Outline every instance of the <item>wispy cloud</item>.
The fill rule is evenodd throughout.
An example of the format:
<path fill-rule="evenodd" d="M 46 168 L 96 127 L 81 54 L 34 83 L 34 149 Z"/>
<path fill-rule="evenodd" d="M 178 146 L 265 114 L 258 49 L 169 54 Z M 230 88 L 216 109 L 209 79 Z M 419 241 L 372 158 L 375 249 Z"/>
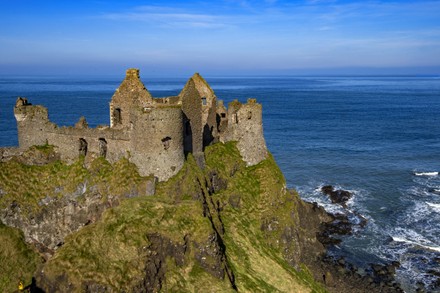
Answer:
<path fill-rule="evenodd" d="M 168 7 L 158 6 L 140 6 L 129 11 L 123 12 L 104 13 L 100 17 L 105 19 L 114 20 L 144 22 L 160 26 L 165 26 L 174 28 L 177 27 L 184 27 L 186 28 L 190 27 L 197 28 L 223 28 L 233 26 L 237 23 L 229 16 L 212 14 L 201 12 L 201 13 Z"/>

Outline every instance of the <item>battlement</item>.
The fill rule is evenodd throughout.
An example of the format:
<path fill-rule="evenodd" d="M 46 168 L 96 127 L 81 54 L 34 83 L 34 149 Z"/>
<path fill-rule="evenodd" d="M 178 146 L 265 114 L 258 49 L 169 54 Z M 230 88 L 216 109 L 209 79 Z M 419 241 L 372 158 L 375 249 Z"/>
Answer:
<path fill-rule="evenodd" d="M 59 127 L 49 120 L 47 108 L 30 104 L 26 98 L 18 97 L 14 110 L 17 123 L 20 149 L 24 150 L 33 145 L 53 144 L 63 160 L 72 162 L 82 155 L 87 161 L 99 157 L 105 157 L 108 161 L 113 162 L 125 157 L 138 166 L 141 176 L 154 175 L 161 181 L 166 180 L 177 173 L 183 165 L 187 154 L 192 153 L 200 167 L 204 168 L 204 147 L 217 142 L 238 141 L 237 146 L 244 160 L 250 165 L 256 164 L 268 156 L 263 134 L 262 121 L 262 106 L 253 99 L 249 99 L 245 104 L 235 101 L 229 103 L 227 110 L 222 100 L 218 100 L 213 90 L 198 72 L 190 78 L 178 96 L 153 98 L 140 79 L 139 69 L 130 68 L 126 72 L 126 76 L 112 97 L 109 105 L 110 115 L 110 125 L 90 128 L 85 117 L 81 117 L 73 127 Z"/>

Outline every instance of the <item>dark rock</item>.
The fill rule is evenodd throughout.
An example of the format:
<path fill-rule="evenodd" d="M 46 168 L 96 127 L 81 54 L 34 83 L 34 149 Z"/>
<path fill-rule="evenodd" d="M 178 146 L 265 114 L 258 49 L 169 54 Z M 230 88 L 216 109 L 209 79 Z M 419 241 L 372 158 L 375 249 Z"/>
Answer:
<path fill-rule="evenodd" d="M 329 196 L 332 202 L 332 203 L 336 203 L 346 207 L 346 203 L 352 196 L 353 195 L 349 192 L 344 190 L 334 190 L 334 187 L 330 185 L 326 185 L 321 188 L 321 191 L 325 194 Z"/>
<path fill-rule="evenodd" d="M 338 264 L 341 266 L 345 266 L 345 260 L 342 256 L 338 261 Z"/>
<path fill-rule="evenodd" d="M 181 266 L 184 264 L 185 256 L 187 249 L 187 237 L 185 237 L 183 244 L 176 243 L 166 237 L 163 236 L 158 233 L 153 233 L 146 235 L 151 244 L 147 247 L 147 260 L 145 266 L 145 278 L 137 285 L 133 288 L 133 292 L 159 292 L 162 288 L 163 283 L 165 279 L 166 267 L 166 258 L 174 258 L 176 265 Z"/>
<path fill-rule="evenodd" d="M 214 170 L 210 172 L 209 177 L 210 184 L 209 185 L 210 189 L 210 193 L 215 193 L 219 191 L 223 190 L 227 188 L 227 181 L 219 176 L 218 172 Z"/>
<path fill-rule="evenodd" d="M 202 243 L 194 242 L 195 252 L 195 257 L 201 267 L 215 277 L 219 279 L 223 279 L 225 277 L 224 262 L 225 261 L 223 253 L 218 240 L 218 235 L 214 232 L 207 241 Z"/>
<path fill-rule="evenodd" d="M 328 246 L 338 244 L 342 241 L 339 239 L 333 237 L 335 236 L 348 235 L 352 233 L 352 226 L 348 219 L 346 215 L 340 214 L 336 214 L 334 215 L 330 215 L 332 219 L 330 222 L 321 223 L 320 230 L 317 235 L 317 238 L 323 245 Z"/>

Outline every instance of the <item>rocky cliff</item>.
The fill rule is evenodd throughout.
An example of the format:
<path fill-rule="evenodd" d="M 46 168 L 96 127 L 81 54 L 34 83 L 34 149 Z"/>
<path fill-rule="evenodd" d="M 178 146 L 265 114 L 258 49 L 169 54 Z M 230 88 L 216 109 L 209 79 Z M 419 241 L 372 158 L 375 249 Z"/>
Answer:
<path fill-rule="evenodd" d="M 230 292 L 353 292 L 376 291 L 374 285 L 367 290 L 363 278 L 348 277 L 352 282 L 346 282 L 347 273 L 323 262 L 325 249 L 316 236 L 322 234 L 322 224 L 334 220 L 319 207 L 303 202 L 295 191 L 286 190 L 284 177 L 271 156 L 254 166 L 246 166 L 234 142 L 218 143 L 205 148 L 205 168 L 201 169 L 190 154 L 179 173 L 167 181 L 156 183 L 153 178 L 139 176 L 134 165 L 124 159 L 112 165 L 101 158 L 87 164 L 81 157 L 75 164 L 67 165 L 58 160 L 53 148 L 47 146 L 31 149 L 30 153 L 0 163 L 0 220 L 10 227 L 0 226 L 2 241 L 0 254 L 0 292 L 14 292 L 20 279 L 34 292 Z M 37 162 L 28 158 L 40 158 Z"/>

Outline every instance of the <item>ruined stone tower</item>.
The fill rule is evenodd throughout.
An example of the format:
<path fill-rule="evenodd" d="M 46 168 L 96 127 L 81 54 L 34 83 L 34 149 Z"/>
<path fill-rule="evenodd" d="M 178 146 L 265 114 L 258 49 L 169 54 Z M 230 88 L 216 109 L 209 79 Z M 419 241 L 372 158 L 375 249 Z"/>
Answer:
<path fill-rule="evenodd" d="M 263 135 L 262 120 L 262 107 L 252 98 L 245 105 L 235 101 L 229 104 L 229 109 L 226 109 L 222 101 L 218 100 L 214 92 L 205 80 L 197 73 L 190 78 L 178 96 L 155 98 L 150 94 L 140 79 L 139 69 L 128 69 L 125 77 L 110 101 L 110 125 L 89 129 L 86 119 L 82 117 L 74 127 L 59 127 L 50 121 L 46 107 L 30 105 L 26 98 L 18 98 L 14 112 L 17 121 L 19 148 L 26 149 L 33 145 L 51 144 L 55 146 L 62 159 L 71 162 L 82 156 L 87 160 L 101 156 L 113 163 L 124 156 L 138 166 L 141 175 L 154 175 L 161 181 L 169 179 L 180 170 L 188 154 L 192 154 L 200 167 L 204 168 L 204 147 L 216 142 L 237 141 L 237 146 L 244 160 L 250 165 L 257 164 L 268 155 Z"/>
<path fill-rule="evenodd" d="M 129 127 L 130 123 L 129 118 L 131 109 L 135 107 L 141 107 L 139 108 L 150 107 L 153 103 L 153 99 L 151 95 L 140 80 L 139 71 L 138 69 L 128 69 L 126 72 L 126 77 L 116 91 L 113 96 L 110 103 L 110 127 Z"/>

